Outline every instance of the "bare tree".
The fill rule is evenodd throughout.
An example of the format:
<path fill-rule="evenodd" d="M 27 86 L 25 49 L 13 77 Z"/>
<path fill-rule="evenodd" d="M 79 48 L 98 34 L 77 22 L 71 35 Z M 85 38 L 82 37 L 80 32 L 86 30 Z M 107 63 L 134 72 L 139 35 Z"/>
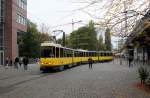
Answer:
<path fill-rule="evenodd" d="M 135 28 L 137 21 L 146 14 L 150 7 L 150 0 L 78 0 L 78 3 L 83 4 L 83 7 L 81 7 L 75 10 L 79 10 L 87 14 L 92 17 L 92 18 L 97 20 L 97 23 L 95 23 L 101 27 L 108 28 L 106 27 L 111 27 L 114 36 L 118 36 L 121 37 L 129 35 L 131 31 Z M 71 1 L 73 2 L 75 0 Z"/>
<path fill-rule="evenodd" d="M 50 35 L 51 30 L 49 26 L 43 23 L 39 26 L 39 28 L 41 33 L 46 33 Z"/>

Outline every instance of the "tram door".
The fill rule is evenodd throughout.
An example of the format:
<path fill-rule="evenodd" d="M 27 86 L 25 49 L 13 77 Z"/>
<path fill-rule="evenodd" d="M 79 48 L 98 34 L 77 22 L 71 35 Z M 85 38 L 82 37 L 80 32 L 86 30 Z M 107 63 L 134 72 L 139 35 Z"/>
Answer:
<path fill-rule="evenodd" d="M 1 50 L 0 53 L 0 65 L 4 65 L 4 54 Z"/>

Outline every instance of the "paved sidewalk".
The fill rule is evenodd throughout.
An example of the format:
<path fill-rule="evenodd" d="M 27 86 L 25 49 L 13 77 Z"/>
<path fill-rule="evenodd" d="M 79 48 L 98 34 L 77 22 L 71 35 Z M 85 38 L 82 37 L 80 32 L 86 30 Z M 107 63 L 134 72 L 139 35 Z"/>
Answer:
<path fill-rule="evenodd" d="M 39 72 L 37 69 L 31 69 L 31 73 L 26 71 L 27 75 L 20 77 L 12 78 L 0 81 L 0 98 L 150 98 L 150 93 L 148 93 L 135 87 L 134 84 L 138 82 L 139 82 L 138 73 L 137 75 L 137 70 L 139 66 L 134 66 L 129 68 L 125 63 L 119 66 L 119 62 L 115 60 L 114 62 L 101 63 L 93 64 L 93 69 L 89 69 L 88 65 L 84 65 L 72 68 L 61 72 L 53 73 L 48 73 L 47 75 L 41 74 L 38 75 L 44 75 L 39 78 L 33 79 L 34 76 L 35 78 L 38 74 L 33 75 L 32 71 Z M 13 83 L 10 85 L 7 84 L 11 82 L 9 81 L 13 82 L 18 81 L 15 83 Z M 25 73 L 21 71 L 21 73 Z M 20 81 L 22 82 L 17 82 Z"/>

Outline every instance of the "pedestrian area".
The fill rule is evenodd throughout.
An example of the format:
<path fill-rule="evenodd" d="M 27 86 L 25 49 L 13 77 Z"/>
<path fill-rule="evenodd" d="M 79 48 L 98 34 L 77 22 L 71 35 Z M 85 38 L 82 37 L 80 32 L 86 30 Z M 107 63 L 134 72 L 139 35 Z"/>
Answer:
<path fill-rule="evenodd" d="M 5 70 L 5 69 L 1 68 L 0 70 L 4 70 L 0 72 L 0 98 L 150 98 L 150 92 L 147 92 L 136 87 L 135 84 L 140 81 L 138 77 L 138 72 L 137 72 L 139 65 L 134 66 L 129 68 L 127 64 L 125 62 L 121 65 L 120 65 L 118 60 L 113 61 L 115 62 L 93 64 L 93 69 L 89 69 L 89 65 L 84 65 L 72 68 L 61 72 L 49 73 L 44 73 L 44 74 L 39 72 L 37 65 L 34 65 L 30 66 L 28 71 L 24 72 L 22 72 L 23 70 L 18 71 L 13 69 L 13 72 L 12 69 Z M 15 73 L 15 74 L 11 76 L 10 73 Z M 7 75 L 5 76 L 1 77 L 3 75 Z M 15 75 L 17 75 L 17 79 L 16 77 Z M 9 82 L 13 81 L 13 83 Z M 37 67 L 32 67 L 35 66 Z M 4 78 L 7 77 L 9 78 Z"/>

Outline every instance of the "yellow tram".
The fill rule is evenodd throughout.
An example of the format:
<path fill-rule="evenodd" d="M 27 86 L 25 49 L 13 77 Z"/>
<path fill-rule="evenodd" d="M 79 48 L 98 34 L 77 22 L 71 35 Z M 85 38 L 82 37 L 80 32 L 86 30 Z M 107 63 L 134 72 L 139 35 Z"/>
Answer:
<path fill-rule="evenodd" d="M 78 65 L 83 63 L 87 63 L 90 56 L 92 58 L 94 62 L 100 62 L 107 61 L 111 61 L 113 58 L 112 52 L 108 51 L 90 51 L 78 49 L 79 50 L 75 49 L 74 49 L 63 47 L 61 45 L 53 43 L 47 42 L 45 42 L 41 44 L 41 49 L 40 66 L 40 70 L 43 71 L 44 71 L 51 68 L 60 68 L 58 69 L 62 70 L 67 67 L 70 67 Z"/>

